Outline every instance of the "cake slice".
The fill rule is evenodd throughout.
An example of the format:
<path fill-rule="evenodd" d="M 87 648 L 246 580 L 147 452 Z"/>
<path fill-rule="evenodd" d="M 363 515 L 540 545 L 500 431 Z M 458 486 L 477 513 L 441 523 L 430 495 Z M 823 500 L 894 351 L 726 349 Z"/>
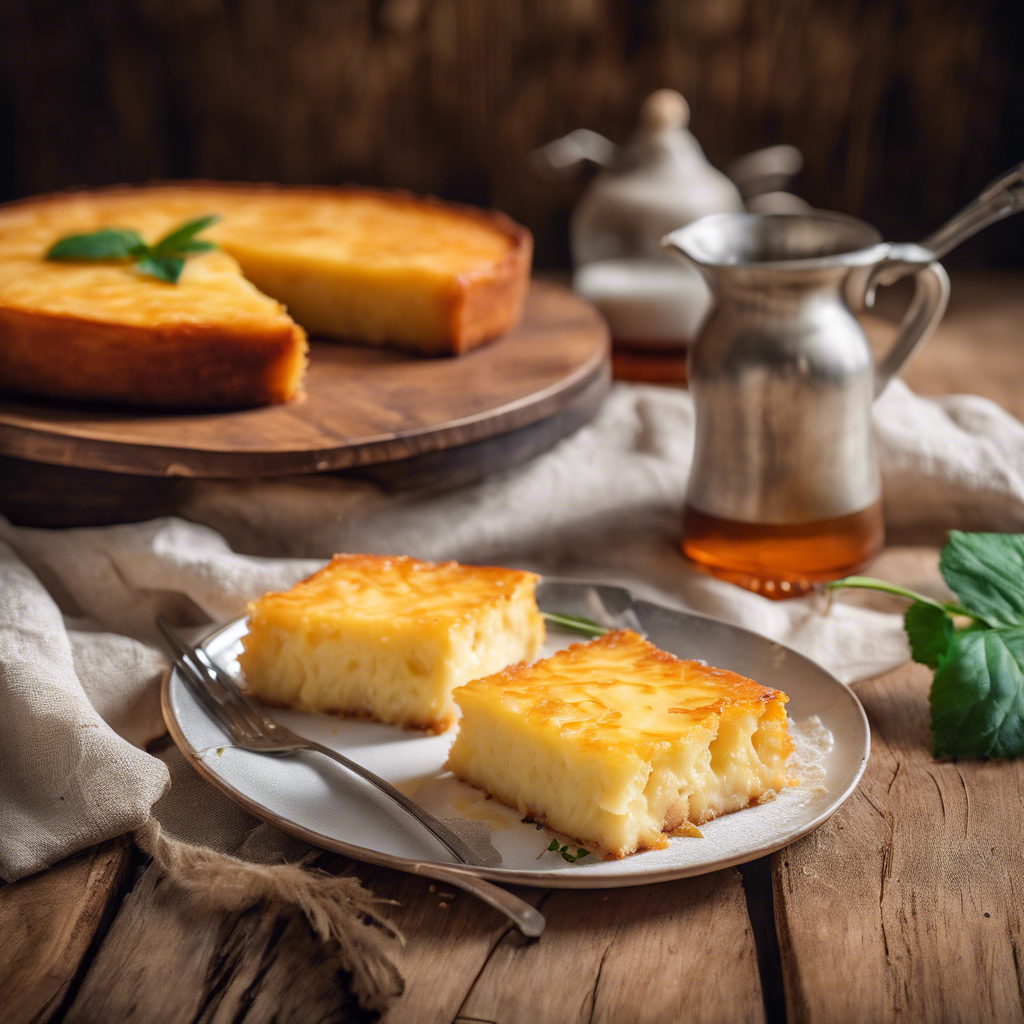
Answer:
<path fill-rule="evenodd" d="M 784 765 L 793 748 L 784 707 L 788 697 L 742 676 L 669 655 L 630 630 L 623 630 L 571 647 L 532 665 L 518 665 L 462 686 L 453 693 L 463 717 L 446 765 L 455 775 L 604 857 L 620 858 L 641 849 L 665 847 L 670 833 L 758 803 L 790 783 Z"/>
<path fill-rule="evenodd" d="M 286 401 L 299 395 L 306 354 L 306 332 L 369 345 L 395 345 L 426 355 L 460 354 L 508 331 L 519 320 L 528 284 L 533 242 L 528 231 L 502 215 L 409 195 L 353 188 L 296 188 L 195 182 L 34 197 L 0 208 L 0 390 L 61 398 L 92 399 L 149 406 L 236 407 Z M 202 235 L 221 249 L 189 257 L 177 285 L 142 275 L 130 263 L 49 262 L 44 255 L 62 237 L 115 227 L 135 229 L 150 244 L 180 224 L 205 214 L 218 214 L 222 220 Z"/>
<path fill-rule="evenodd" d="M 42 258 L 51 244 L 64 235 L 90 232 L 102 226 L 133 226 L 151 242 L 185 218 L 162 210 L 157 200 L 148 211 L 137 204 L 123 210 L 69 197 L 65 204 L 45 203 L 0 209 L 0 390 L 53 398 L 96 400 L 147 406 L 231 408 L 289 401 L 300 393 L 307 352 L 307 336 L 279 302 L 262 293 L 245 279 L 236 260 L 222 250 L 190 257 L 176 286 L 143 276 L 126 264 L 95 262 L 51 262 Z"/>
<path fill-rule="evenodd" d="M 325 568 L 285 593 L 269 593 L 249 606 L 249 628 L 239 660 L 251 693 L 270 705 L 372 719 L 435 732 L 447 729 L 455 719 L 451 690 L 469 680 L 537 656 L 546 631 L 535 601 L 536 574 L 508 569 L 423 561 L 410 557 L 338 554 Z"/>

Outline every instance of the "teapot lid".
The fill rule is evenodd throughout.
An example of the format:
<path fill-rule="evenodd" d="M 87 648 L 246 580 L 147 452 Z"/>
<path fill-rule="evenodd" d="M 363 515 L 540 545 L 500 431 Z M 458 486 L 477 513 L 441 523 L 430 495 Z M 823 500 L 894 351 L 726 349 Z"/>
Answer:
<path fill-rule="evenodd" d="M 639 116 L 641 126 L 655 129 L 674 128 L 682 129 L 688 125 L 690 114 L 689 104 L 680 93 L 673 89 L 663 88 L 651 93 L 645 100 L 640 109 Z"/>
<path fill-rule="evenodd" d="M 638 127 L 629 142 L 620 149 L 596 133 L 581 128 L 537 151 L 537 164 L 559 174 L 588 160 L 604 168 L 588 186 L 574 212 L 570 226 L 574 261 L 577 267 L 595 260 L 639 256 L 665 259 L 660 240 L 669 232 L 709 214 L 743 211 L 743 200 L 737 185 L 708 162 L 699 144 L 688 130 L 689 106 L 683 96 L 673 90 L 661 89 L 648 96 L 641 107 Z"/>
<path fill-rule="evenodd" d="M 618 180 L 633 178 L 650 190 L 649 201 L 656 204 L 666 203 L 678 211 L 681 206 L 689 208 L 687 220 L 718 212 L 735 212 L 743 209 L 742 197 L 736 185 L 724 174 L 711 165 L 696 139 L 688 129 L 690 110 L 688 103 L 680 93 L 671 89 L 660 89 L 649 95 L 640 108 L 638 129 L 620 152 L 614 165 L 606 172 Z"/>

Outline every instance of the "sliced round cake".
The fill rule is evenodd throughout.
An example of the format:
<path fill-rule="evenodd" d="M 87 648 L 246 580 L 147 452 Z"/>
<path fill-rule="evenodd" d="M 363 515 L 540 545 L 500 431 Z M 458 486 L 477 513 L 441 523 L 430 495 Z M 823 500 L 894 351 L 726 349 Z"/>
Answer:
<path fill-rule="evenodd" d="M 306 332 L 360 343 L 395 345 L 428 355 L 458 354 L 508 331 L 519 319 L 529 277 L 532 241 L 528 231 L 502 215 L 403 194 L 352 188 L 290 188 L 278 186 L 179 183 L 37 197 L 0 208 L 0 391 L 168 407 L 238 407 L 285 401 L 299 393 L 306 356 Z M 222 219 L 202 235 L 219 248 L 189 255 L 177 284 L 145 274 L 132 261 L 52 261 L 45 255 L 60 238 L 109 228 L 132 229 L 150 244 L 186 221 L 210 213 Z"/>

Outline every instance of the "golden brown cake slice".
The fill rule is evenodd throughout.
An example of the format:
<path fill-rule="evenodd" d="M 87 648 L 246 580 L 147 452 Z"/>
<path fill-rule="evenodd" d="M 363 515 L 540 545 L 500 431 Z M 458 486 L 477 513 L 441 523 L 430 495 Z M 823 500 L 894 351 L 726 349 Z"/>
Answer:
<path fill-rule="evenodd" d="M 0 211 L 0 391 L 64 398 L 102 400 L 142 405 L 197 407 L 234 407 L 286 401 L 298 394 L 306 361 L 306 335 L 278 302 L 259 292 L 242 274 L 235 259 L 218 250 L 189 259 L 176 286 L 141 275 L 127 264 L 47 261 L 42 256 L 59 237 L 109 226 L 134 227 L 151 242 L 184 219 L 160 202 L 121 204 L 97 202 L 90 195 L 63 199 L 16 205 Z"/>
<path fill-rule="evenodd" d="M 271 705 L 373 719 L 438 732 L 448 728 L 456 715 L 450 692 L 468 680 L 535 657 L 544 641 L 544 624 L 535 604 L 536 575 L 509 569 L 423 561 L 405 556 L 336 555 L 327 567 L 285 593 L 270 593 L 249 606 L 249 628 L 239 660 L 251 692 Z"/>
<path fill-rule="evenodd" d="M 140 405 L 232 407 L 284 401 L 298 394 L 305 360 L 305 331 L 367 344 L 396 344 L 424 354 L 460 353 L 509 330 L 519 318 L 528 282 L 532 245 L 529 233 L 503 216 L 401 194 L 366 190 L 182 183 L 41 197 L 0 208 L 0 390 L 56 397 L 109 400 Z M 187 220 L 206 214 L 219 214 L 223 220 L 204 234 L 222 250 L 190 257 L 176 286 L 140 274 L 131 264 L 50 262 L 43 257 L 57 239 L 109 227 L 135 228 L 149 244 Z"/>
<path fill-rule="evenodd" d="M 789 697 L 734 673 L 675 658 L 633 632 L 623 630 L 569 648 L 531 665 L 518 665 L 460 687 L 453 695 L 463 714 L 447 767 L 457 776 L 603 856 L 617 859 L 640 849 L 666 846 L 666 833 L 756 804 L 790 783 L 784 765 L 793 748 L 784 707 Z"/>

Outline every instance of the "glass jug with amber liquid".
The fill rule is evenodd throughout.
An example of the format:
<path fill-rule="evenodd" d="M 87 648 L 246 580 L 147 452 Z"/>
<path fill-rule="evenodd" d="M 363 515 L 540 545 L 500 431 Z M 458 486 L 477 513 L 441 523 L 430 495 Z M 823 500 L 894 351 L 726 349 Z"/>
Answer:
<path fill-rule="evenodd" d="M 703 273 L 713 293 L 713 305 L 690 352 L 689 377 L 696 415 L 695 446 L 683 523 L 683 550 L 689 558 L 719 576 L 775 599 L 798 595 L 819 582 L 856 572 L 878 553 L 884 540 L 880 476 L 871 423 L 871 403 L 940 320 L 947 302 L 950 283 L 933 250 L 920 245 L 888 245 L 868 224 L 840 215 L 817 212 L 797 215 L 722 214 L 705 218 L 667 236 L 665 244 L 683 255 Z M 917 291 L 892 349 L 878 366 L 854 311 L 868 301 L 878 281 L 913 273 Z"/>

